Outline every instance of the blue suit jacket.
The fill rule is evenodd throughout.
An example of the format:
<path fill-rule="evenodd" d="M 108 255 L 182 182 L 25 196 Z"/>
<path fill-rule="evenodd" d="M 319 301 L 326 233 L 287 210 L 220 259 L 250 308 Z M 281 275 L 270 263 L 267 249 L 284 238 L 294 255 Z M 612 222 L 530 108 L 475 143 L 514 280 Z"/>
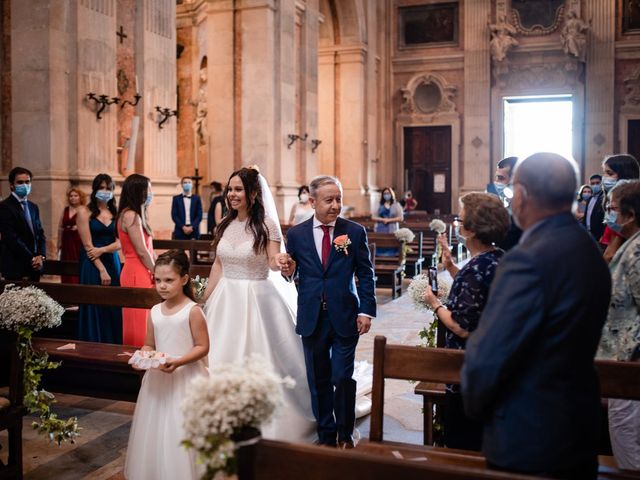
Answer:
<path fill-rule="evenodd" d="M 483 451 L 489 461 L 504 468 L 529 472 L 551 472 L 574 468 L 596 460 L 600 404 L 599 387 L 593 361 L 607 313 L 611 285 L 609 271 L 595 242 L 569 212 L 546 218 L 525 235 L 523 242 L 506 254 L 498 268 L 478 328 L 468 338 L 461 381 L 466 414 L 484 421 Z"/>
<path fill-rule="evenodd" d="M 297 321 L 296 332 L 303 337 L 310 336 L 316 328 L 323 297 L 327 303 L 328 316 L 335 331 L 342 337 L 357 335 L 356 317 L 361 313 L 376 317 L 376 304 L 373 272 L 365 229 L 359 224 L 340 218 L 336 221 L 333 238 L 346 234 L 351 241 L 347 254 L 338 251 L 332 246 L 326 272 L 323 268 L 314 243 L 312 218 L 290 229 L 287 235 L 287 251 L 296 262 L 299 280 Z M 355 278 L 358 277 L 358 286 L 356 289 Z"/>
<path fill-rule="evenodd" d="M 180 194 L 173 197 L 171 214 L 175 227 L 173 234 L 173 238 L 186 238 L 182 229 L 185 224 L 186 216 L 183 199 L 183 195 Z M 202 219 L 203 211 L 201 200 L 198 195 L 192 195 L 191 200 L 190 215 L 191 225 L 194 230 L 194 238 L 200 238 L 199 225 Z"/>
<path fill-rule="evenodd" d="M 0 234 L 2 241 L 2 253 L 0 259 L 0 270 L 6 278 L 16 279 L 25 276 L 30 276 L 36 281 L 40 275 L 31 266 L 32 258 L 38 255 L 46 256 L 46 239 L 39 215 L 39 209 L 35 203 L 28 201 L 28 205 L 34 232 L 30 229 L 25 219 L 22 207 L 16 198 L 11 194 L 0 203 Z"/>

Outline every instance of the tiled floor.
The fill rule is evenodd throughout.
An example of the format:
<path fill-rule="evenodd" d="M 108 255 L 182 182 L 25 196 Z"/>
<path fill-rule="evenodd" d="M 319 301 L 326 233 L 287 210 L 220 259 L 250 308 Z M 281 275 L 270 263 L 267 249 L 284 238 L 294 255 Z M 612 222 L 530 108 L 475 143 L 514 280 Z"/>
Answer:
<path fill-rule="evenodd" d="M 32 419 L 25 418 L 23 439 L 25 479 L 30 480 L 51 479 L 64 480 L 81 479 L 114 480 L 121 479 L 134 403 L 120 402 L 69 395 L 57 395 L 58 403 L 55 409 L 62 417 L 76 415 L 82 428 L 81 434 L 75 445 L 56 446 L 34 432 L 30 426 Z M 357 351 L 357 359 L 372 361 L 374 335 L 386 335 L 390 342 L 411 345 L 419 343 L 418 333 L 426 319 L 426 314 L 414 312 L 407 295 L 391 302 L 388 291 L 378 290 L 379 311 L 370 333 L 361 339 Z M 421 399 L 413 394 L 413 385 L 405 381 L 388 381 L 386 386 L 385 421 L 385 438 L 414 443 L 422 443 L 422 432 Z M 359 420 L 357 426 L 363 438 L 369 435 L 369 417 Z M 0 437 L 0 444 L 6 445 L 6 431 Z M 5 458 L 7 450 L 0 450 L 0 458 Z"/>

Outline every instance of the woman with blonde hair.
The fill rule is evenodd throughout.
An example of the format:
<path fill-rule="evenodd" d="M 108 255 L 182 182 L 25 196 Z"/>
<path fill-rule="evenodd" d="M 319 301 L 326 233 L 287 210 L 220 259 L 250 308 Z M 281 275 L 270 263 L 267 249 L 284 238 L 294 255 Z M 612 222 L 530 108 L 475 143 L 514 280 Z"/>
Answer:
<path fill-rule="evenodd" d="M 78 207 L 86 205 L 86 195 L 83 191 L 76 187 L 71 187 L 67 192 L 67 205 L 64 209 L 59 222 L 57 251 L 59 252 L 59 259 L 63 261 L 79 262 L 82 243 L 78 233 L 78 228 L 76 224 L 76 216 Z M 79 283 L 79 278 L 76 274 L 72 276 L 62 275 L 62 283 Z"/>

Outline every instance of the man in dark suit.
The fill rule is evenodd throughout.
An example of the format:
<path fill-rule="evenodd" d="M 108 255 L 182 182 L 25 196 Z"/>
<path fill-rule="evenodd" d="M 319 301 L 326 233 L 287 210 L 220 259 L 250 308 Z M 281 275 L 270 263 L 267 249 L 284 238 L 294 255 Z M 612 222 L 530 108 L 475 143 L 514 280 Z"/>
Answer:
<path fill-rule="evenodd" d="M 171 214 L 175 227 L 172 237 L 174 239 L 198 239 L 200 236 L 199 227 L 203 214 L 201 199 L 198 195 L 192 194 L 193 186 L 193 181 L 191 177 L 182 177 L 181 182 L 183 193 L 173 197 Z"/>
<path fill-rule="evenodd" d="M 602 180 L 602 176 L 598 174 L 595 174 L 590 177 L 589 181 L 593 194 L 588 203 L 586 209 L 582 222 L 585 226 L 596 242 L 599 242 L 604 232 L 605 227 L 604 220 L 604 213 L 603 202 L 604 192 L 601 184 Z"/>
<path fill-rule="evenodd" d="M 521 229 L 514 223 L 510 205 L 513 193 L 513 186 L 512 184 L 514 171 L 518 158 L 516 157 L 506 157 L 497 164 L 494 178 L 494 182 L 487 185 L 486 192 L 491 193 L 498 196 L 508 210 L 510 215 L 511 224 L 506 236 L 497 246 L 506 251 L 510 250 L 517 244 L 522 233 Z"/>
<path fill-rule="evenodd" d="M 287 250 L 292 259 L 283 274 L 290 276 L 297 270 L 299 278 L 298 305 L 296 331 L 302 339 L 313 412 L 318 424 L 317 430 L 320 444 L 352 449 L 354 444 L 352 436 L 355 420 L 356 383 L 353 379 L 355 351 L 359 336 L 369 331 L 372 319 L 376 314 L 376 305 L 372 266 L 365 229 L 361 225 L 338 217 L 342 207 L 342 186 L 336 177 L 320 176 L 310 182 L 310 199 L 315 212 L 314 217 L 290 229 L 287 235 Z M 356 289 L 355 276 L 359 281 Z"/>
<path fill-rule="evenodd" d="M 593 361 L 607 313 L 611 284 L 608 270 L 595 243 L 572 215 L 571 209 L 578 183 L 577 166 L 574 162 L 552 153 L 537 153 L 518 164 L 514 179 L 513 217 L 524 232 L 518 246 L 506 254 L 498 268 L 478 329 L 469 337 L 461 377 L 462 392 L 466 413 L 484 422 L 483 451 L 489 464 L 498 469 L 523 472 L 559 478 L 590 479 L 596 476 L 600 402 L 598 382 Z"/>
<path fill-rule="evenodd" d="M 0 270 L 4 278 L 8 280 L 28 279 L 34 281 L 38 281 L 46 256 L 46 239 L 39 215 L 39 210 L 36 204 L 28 200 L 31 189 L 32 173 L 23 167 L 16 167 L 9 172 L 10 195 L 0 203 L 0 233 L 2 240 L 2 252 L 0 256 Z"/>

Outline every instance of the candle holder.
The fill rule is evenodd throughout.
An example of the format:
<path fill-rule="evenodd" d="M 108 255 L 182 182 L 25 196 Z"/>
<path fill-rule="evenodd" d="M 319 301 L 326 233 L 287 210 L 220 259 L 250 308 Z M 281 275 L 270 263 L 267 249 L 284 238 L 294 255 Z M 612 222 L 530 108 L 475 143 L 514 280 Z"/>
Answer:
<path fill-rule="evenodd" d="M 135 101 L 134 102 L 128 101 L 130 100 L 125 100 L 121 103 L 120 108 L 123 109 L 126 105 L 130 105 L 133 107 L 137 106 L 137 105 L 142 97 L 143 96 L 138 93 L 137 92 L 134 96 Z"/>
<path fill-rule="evenodd" d="M 96 116 L 99 121 L 102 117 L 101 115 L 108 105 L 114 104 L 118 103 L 120 99 L 117 97 L 110 97 L 107 95 L 101 94 L 103 95 L 98 95 L 90 91 L 86 96 L 89 100 L 93 100 L 95 103 L 101 105 L 96 112 Z"/>
<path fill-rule="evenodd" d="M 287 148 L 290 149 L 293 144 L 296 140 L 306 141 L 308 135 L 306 132 L 303 137 L 297 134 L 288 134 L 289 144 L 288 142 Z"/>
<path fill-rule="evenodd" d="M 159 129 L 162 129 L 163 124 L 168 121 L 171 116 L 177 116 L 178 112 L 177 110 L 172 110 L 168 108 L 163 108 L 159 106 L 156 106 L 155 109 L 162 117 L 160 120 L 158 125 Z"/>
<path fill-rule="evenodd" d="M 322 140 L 318 139 L 312 139 L 311 142 L 312 145 L 311 152 L 314 153 L 322 142 Z"/>

